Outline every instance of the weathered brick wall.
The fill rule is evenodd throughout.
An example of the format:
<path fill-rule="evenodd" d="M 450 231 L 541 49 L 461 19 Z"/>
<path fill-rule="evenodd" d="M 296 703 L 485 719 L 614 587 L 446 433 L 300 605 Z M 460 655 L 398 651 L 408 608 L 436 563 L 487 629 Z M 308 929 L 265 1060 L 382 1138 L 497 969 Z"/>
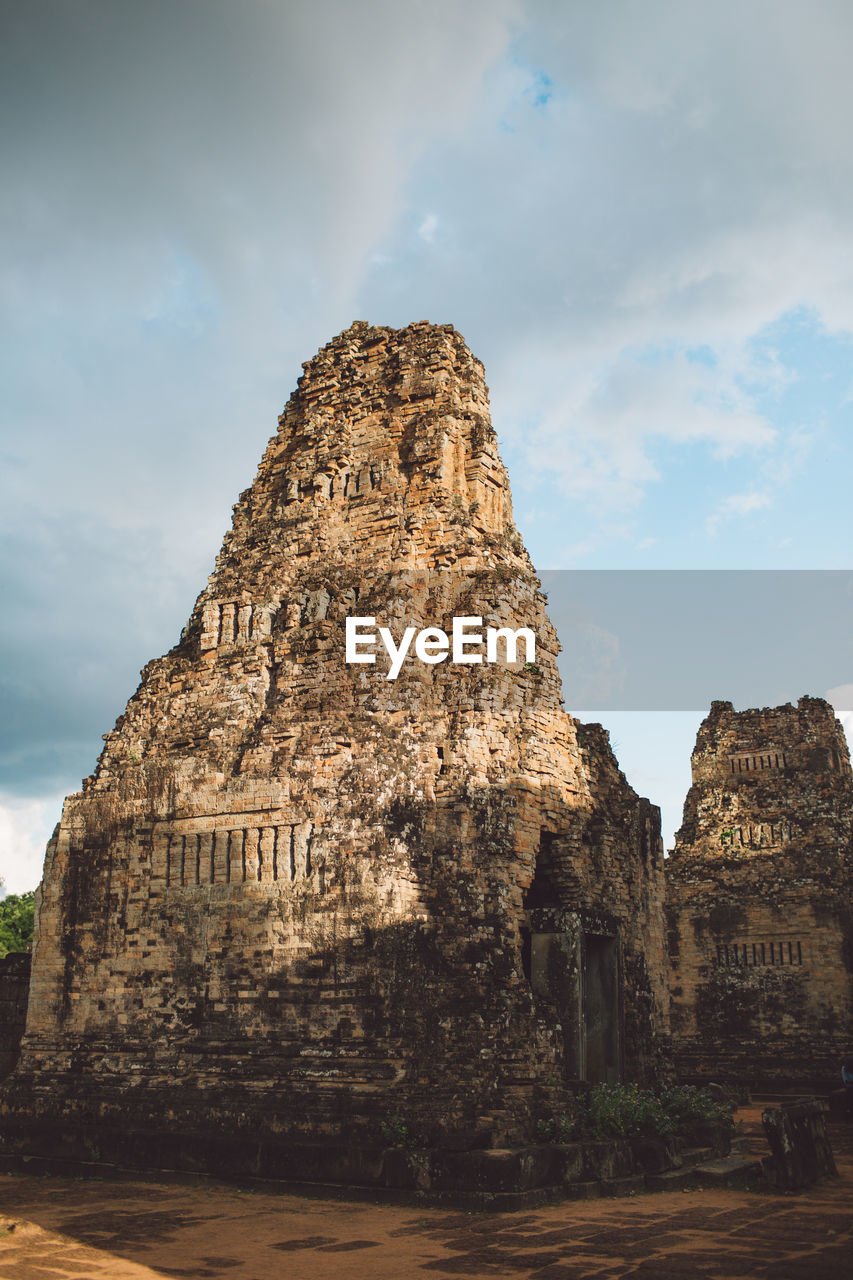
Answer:
<path fill-rule="evenodd" d="M 626 785 L 600 727 L 580 727 L 561 707 L 556 641 L 532 567 L 512 522 L 508 481 L 496 448 L 482 368 L 450 326 L 415 325 L 399 332 L 356 324 L 308 362 L 250 489 L 241 496 L 216 566 L 177 647 L 149 665 L 82 793 L 67 798 L 58 834 L 49 847 L 37 923 L 31 1002 L 21 1070 L 2 1101 L 7 1135 L 35 1132 L 25 1113 L 44 1121 L 43 1135 L 96 1132 L 103 1153 L 114 1130 L 195 1136 L 182 1146 L 208 1167 L 217 1165 L 213 1134 L 230 1153 L 267 1151 L 286 1141 L 376 1136 L 385 1115 L 398 1111 L 425 1140 L 461 1144 L 515 1141 L 581 1071 L 602 1078 L 623 1066 L 634 1079 L 654 1073 L 667 1012 L 659 813 Z M 405 665 L 396 681 L 386 680 L 387 660 L 368 667 L 343 662 L 346 616 L 374 616 L 398 637 L 406 624 L 450 626 L 453 615 L 482 616 L 486 625 L 530 626 L 537 635 L 536 663 Z M 556 934 L 566 964 L 546 975 L 542 958 Z"/>
<path fill-rule="evenodd" d="M 677 1069 L 686 1076 L 759 1085 L 837 1087 L 840 1062 L 853 1041 L 853 909 L 851 865 L 853 822 L 853 779 L 844 733 L 827 702 L 804 696 L 797 705 L 735 713 L 730 703 L 714 703 L 698 734 L 693 760 L 693 781 L 673 856 L 666 867 L 672 990 L 672 1024 Z"/>
<path fill-rule="evenodd" d="M 29 953 L 9 953 L 0 959 L 0 1078 L 7 1076 L 13 1069 L 18 1059 L 26 1019 L 31 959 Z"/>

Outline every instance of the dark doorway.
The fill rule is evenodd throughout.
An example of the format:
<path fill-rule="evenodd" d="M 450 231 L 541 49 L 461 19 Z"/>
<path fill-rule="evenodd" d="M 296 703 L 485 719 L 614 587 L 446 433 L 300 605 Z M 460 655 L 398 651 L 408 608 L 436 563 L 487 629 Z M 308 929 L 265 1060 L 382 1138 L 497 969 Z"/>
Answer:
<path fill-rule="evenodd" d="M 540 833 L 540 841 L 533 881 L 525 892 L 523 902 L 525 911 L 541 908 L 557 908 L 560 904 L 560 897 L 552 877 L 554 847 L 556 836 L 552 833 L 543 829 Z"/>
<path fill-rule="evenodd" d="M 620 1076 L 620 993 L 617 938 L 585 934 L 583 948 L 583 1014 L 585 1061 L 584 1078 L 592 1083 L 617 1083 Z"/>

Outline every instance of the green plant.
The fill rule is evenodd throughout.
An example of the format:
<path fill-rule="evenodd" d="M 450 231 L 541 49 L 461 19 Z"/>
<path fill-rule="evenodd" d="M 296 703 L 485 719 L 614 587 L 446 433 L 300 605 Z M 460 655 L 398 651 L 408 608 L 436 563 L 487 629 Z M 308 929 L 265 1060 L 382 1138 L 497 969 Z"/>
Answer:
<path fill-rule="evenodd" d="M 389 1114 L 380 1126 L 380 1133 L 383 1139 L 390 1145 L 409 1149 L 416 1145 L 414 1136 L 399 1112 Z"/>
<path fill-rule="evenodd" d="M 731 1122 L 730 1110 L 726 1105 L 715 1100 L 703 1089 L 689 1085 L 676 1085 L 664 1090 L 660 1096 L 661 1105 L 674 1122 L 677 1131 L 682 1132 L 696 1124 L 711 1123 L 727 1124 Z"/>
<path fill-rule="evenodd" d="M 576 1127 L 565 1116 L 554 1122 L 555 1134 L 562 1122 L 564 1133 L 574 1133 L 599 1140 L 651 1136 L 668 1139 L 677 1134 L 688 1135 L 699 1126 L 711 1124 L 731 1127 L 732 1123 L 728 1107 L 716 1101 L 704 1090 L 688 1085 L 672 1086 L 657 1094 L 633 1084 L 599 1085 L 595 1086 L 579 1100 Z M 566 1137 L 557 1137 L 557 1141 L 565 1141 Z"/>
<path fill-rule="evenodd" d="M 559 1143 L 567 1143 L 573 1140 L 577 1135 L 577 1126 L 575 1120 L 570 1116 L 564 1113 L 557 1116 L 555 1120 L 555 1141 Z"/>
<path fill-rule="evenodd" d="M 9 895 L 0 902 L 0 958 L 11 952 L 24 952 L 29 950 L 32 943 L 34 924 L 34 906 L 35 890 L 19 895 Z"/>
<path fill-rule="evenodd" d="M 675 1122 L 666 1112 L 658 1098 L 650 1092 L 642 1090 L 636 1085 L 610 1085 L 600 1084 L 595 1086 L 581 1099 L 580 1114 L 580 1127 L 582 1132 L 600 1140 L 609 1138 L 632 1137 L 654 1134 L 667 1138 L 676 1132 Z"/>
<path fill-rule="evenodd" d="M 553 1141 L 555 1137 L 556 1124 L 554 1119 L 549 1118 L 538 1120 L 535 1125 L 536 1136 L 542 1143 Z"/>

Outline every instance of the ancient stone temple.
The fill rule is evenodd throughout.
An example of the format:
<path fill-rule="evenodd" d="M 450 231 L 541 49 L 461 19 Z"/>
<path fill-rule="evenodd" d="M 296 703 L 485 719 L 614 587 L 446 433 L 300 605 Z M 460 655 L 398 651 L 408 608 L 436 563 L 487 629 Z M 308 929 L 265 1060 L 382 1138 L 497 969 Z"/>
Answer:
<path fill-rule="evenodd" d="M 715 702 L 700 729 L 692 759 L 693 778 L 674 852 L 667 864 L 668 935 L 672 973 L 672 1030 L 678 1074 L 700 1081 L 718 1079 L 767 1088 L 838 1088 L 840 1061 L 853 1047 L 853 778 L 845 735 L 828 702 L 805 696 L 794 706 L 735 712 L 730 702 Z"/>
<path fill-rule="evenodd" d="M 482 369 L 452 327 L 416 324 L 399 331 L 356 323 L 308 361 L 250 488 L 241 495 L 214 570 L 175 648 L 149 665 L 80 794 L 70 796 L 48 850 L 38 917 L 28 1022 L 19 1065 L 0 1101 L 6 1149 L 73 1155 L 95 1150 L 101 1160 L 321 1180 L 375 1181 L 364 1156 L 400 1128 L 423 1149 L 503 1146 L 528 1140 L 540 1115 L 569 1107 L 577 1080 L 648 1079 L 666 1023 L 662 858 L 658 811 L 626 785 L 600 726 L 580 726 L 561 706 L 556 639 L 536 577 L 513 522 L 507 476 L 497 452 Z M 392 665 L 382 627 L 395 653 L 412 627 L 406 658 Z M 455 617 L 465 632 L 450 648 Z"/>

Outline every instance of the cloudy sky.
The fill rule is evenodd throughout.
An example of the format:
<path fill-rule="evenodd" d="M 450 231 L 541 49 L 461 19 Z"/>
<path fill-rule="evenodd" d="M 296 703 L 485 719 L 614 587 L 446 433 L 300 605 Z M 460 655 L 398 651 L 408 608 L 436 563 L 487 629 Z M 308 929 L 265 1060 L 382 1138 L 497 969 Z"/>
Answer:
<path fill-rule="evenodd" d="M 305 358 L 356 318 L 398 327 L 419 319 L 454 323 L 486 366 L 495 423 L 512 479 L 517 522 L 540 569 L 841 569 L 849 566 L 853 372 L 853 76 L 853 8 L 847 0 L 301 0 L 5 0 L 0 3 L 2 410 L 0 742 L 0 872 L 12 892 L 33 887 L 64 794 L 77 789 L 148 660 L 173 645 L 211 566 L 238 492 L 248 485 Z M 632 783 L 677 814 L 701 706 L 666 722 L 625 712 L 610 725 Z"/>

